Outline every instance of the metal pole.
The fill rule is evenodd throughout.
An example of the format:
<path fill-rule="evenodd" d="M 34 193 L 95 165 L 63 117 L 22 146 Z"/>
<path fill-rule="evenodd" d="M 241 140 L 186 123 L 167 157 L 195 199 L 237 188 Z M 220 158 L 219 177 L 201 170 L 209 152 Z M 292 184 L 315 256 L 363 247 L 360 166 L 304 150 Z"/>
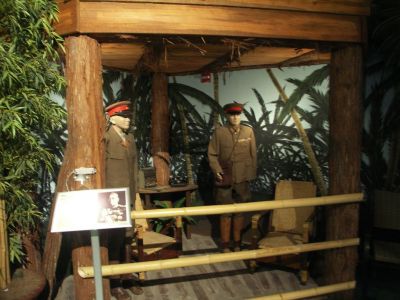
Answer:
<path fill-rule="evenodd" d="M 102 275 L 102 269 L 101 264 L 100 249 L 99 234 L 98 230 L 91 230 L 91 237 L 92 255 L 94 271 L 95 283 L 96 300 L 103 300 L 103 294 Z"/>

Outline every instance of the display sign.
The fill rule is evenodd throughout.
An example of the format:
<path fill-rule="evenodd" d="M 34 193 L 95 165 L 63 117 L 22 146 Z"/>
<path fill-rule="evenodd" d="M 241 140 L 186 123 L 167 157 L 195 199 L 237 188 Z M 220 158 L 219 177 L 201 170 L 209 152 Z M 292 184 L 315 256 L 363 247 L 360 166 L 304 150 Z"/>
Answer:
<path fill-rule="evenodd" d="M 89 230 L 114 228 L 131 227 L 129 188 L 114 188 L 112 189 L 97 189 L 57 193 L 56 201 L 52 224 L 51 228 L 51 232 L 59 232 Z"/>

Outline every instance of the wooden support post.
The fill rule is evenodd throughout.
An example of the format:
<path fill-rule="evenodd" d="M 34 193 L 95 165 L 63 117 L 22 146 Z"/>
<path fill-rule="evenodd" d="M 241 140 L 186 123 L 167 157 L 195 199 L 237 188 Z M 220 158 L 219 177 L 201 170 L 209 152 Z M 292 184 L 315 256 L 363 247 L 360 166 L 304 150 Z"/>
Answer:
<path fill-rule="evenodd" d="M 103 140 L 105 125 L 102 101 L 102 71 L 100 46 L 95 40 L 85 36 L 67 37 L 65 41 L 66 57 L 65 71 L 67 80 L 66 103 L 68 115 L 68 139 L 63 164 L 59 174 L 57 185 L 57 192 L 72 190 L 100 188 L 104 188 L 104 160 L 104 153 Z M 73 233 L 73 244 L 72 257 L 74 274 L 75 294 L 75 299 L 95 299 L 95 288 L 93 280 L 86 280 L 75 274 L 79 265 L 92 265 L 92 255 L 89 231 L 84 233 Z M 61 234 L 51 234 L 47 236 L 44 257 L 44 266 L 51 289 L 54 282 L 54 278 L 58 260 L 61 243 Z M 72 174 L 75 168 L 92 167 L 96 168 L 96 174 L 90 175 L 87 180 L 82 183 L 74 181 Z M 110 299 L 108 280 L 103 279 L 104 299 Z M 101 247 L 101 259 L 104 264 L 108 263 L 107 248 Z"/>
<path fill-rule="evenodd" d="M 152 148 L 153 162 L 156 169 L 157 184 L 163 186 L 169 184 L 170 169 L 169 166 L 170 161 L 169 150 L 169 129 L 170 125 L 169 120 L 168 93 L 168 80 L 165 73 L 155 73 L 153 77 L 152 97 Z"/>
<path fill-rule="evenodd" d="M 361 100 L 363 83 L 362 78 L 363 71 L 362 64 L 362 47 L 355 45 L 333 51 L 330 69 L 330 109 L 329 120 L 330 124 L 329 185 L 329 194 L 333 195 L 338 194 L 360 192 L 361 140 L 362 106 Z M 358 233 L 359 213 L 359 204 L 348 204 L 328 207 L 326 211 L 326 239 L 340 239 L 356 237 Z M 344 249 L 328 250 L 326 257 L 325 278 L 328 283 L 333 283 L 354 280 L 358 256 L 356 247 L 351 247 Z M 353 299 L 352 291 L 333 295 L 333 299 Z"/>

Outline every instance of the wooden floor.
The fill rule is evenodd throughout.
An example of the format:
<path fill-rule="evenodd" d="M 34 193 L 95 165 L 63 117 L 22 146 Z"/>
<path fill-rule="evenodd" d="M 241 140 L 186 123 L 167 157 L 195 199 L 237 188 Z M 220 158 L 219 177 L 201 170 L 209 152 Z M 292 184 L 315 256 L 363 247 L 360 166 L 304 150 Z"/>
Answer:
<path fill-rule="evenodd" d="M 205 265 L 158 271 L 147 272 L 143 288 L 144 294 L 133 297 L 133 299 L 162 299 L 166 300 L 191 299 L 214 299 L 218 300 L 229 299 L 245 299 L 301 289 L 316 287 L 317 285 L 311 279 L 306 286 L 301 286 L 298 280 L 294 273 L 278 270 L 268 269 L 264 267 L 251 274 L 243 261 L 238 261 L 209 265 Z M 194 232 L 191 239 L 184 239 L 183 244 L 184 256 L 191 255 L 200 255 L 206 253 L 218 253 L 217 246 L 212 238 L 208 235 L 204 235 Z M 195 227 L 202 225 L 198 224 Z"/>

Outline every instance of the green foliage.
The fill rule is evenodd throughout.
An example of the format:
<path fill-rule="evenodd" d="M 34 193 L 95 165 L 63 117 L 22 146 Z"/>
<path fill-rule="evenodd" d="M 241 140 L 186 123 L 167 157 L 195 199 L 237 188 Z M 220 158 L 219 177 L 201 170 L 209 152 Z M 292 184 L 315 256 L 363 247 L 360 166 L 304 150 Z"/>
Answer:
<path fill-rule="evenodd" d="M 206 159 L 207 146 L 213 129 L 212 114 L 208 115 L 208 119 L 200 114 L 198 109 L 190 102 L 188 96 L 197 102 L 210 107 L 212 111 L 215 111 L 223 117 L 224 115 L 222 108 L 215 100 L 203 92 L 192 87 L 178 83 L 170 83 L 168 89 L 168 93 L 170 100 L 171 126 L 170 135 L 171 172 L 173 176 L 183 178 L 187 177 L 186 170 L 186 162 L 184 154 L 191 154 L 192 169 L 195 170 L 194 175 L 194 179 L 200 185 L 202 180 L 207 180 L 208 176 L 204 174 L 199 174 L 199 170 Z M 188 138 L 189 144 L 187 148 L 184 145 L 184 133 L 179 115 L 178 104 L 180 107 L 185 117 L 186 125 L 189 134 Z"/>
<path fill-rule="evenodd" d="M 163 218 L 159 218 L 153 219 L 151 221 L 154 231 L 159 232 L 161 232 L 166 226 L 172 222 L 173 222 L 173 218 L 171 217 L 167 217 Z M 156 200 L 154 203 L 156 208 L 171 208 L 169 205 L 169 201 L 163 201 Z M 179 208 L 184 206 L 186 198 L 184 197 L 178 200 L 174 201 L 173 202 L 173 208 Z M 196 223 L 195 219 L 189 216 L 185 216 L 183 217 L 182 218 L 182 222 L 185 223 L 190 224 L 194 224 Z"/>
<path fill-rule="evenodd" d="M 305 127 L 308 127 L 307 133 L 322 170 L 326 179 L 328 168 L 327 156 L 328 150 L 328 93 L 322 93 L 315 88 L 325 80 L 327 75 L 327 67 L 323 66 L 308 76 L 302 81 L 293 79 L 286 80 L 295 85 L 296 89 L 289 97 L 289 101 L 285 104 L 280 97 L 270 103 L 275 104 L 274 110 L 269 111 L 266 106 L 267 103 L 256 89 L 252 89 L 260 105 L 261 117 L 257 118 L 253 108 L 243 110 L 247 120 L 243 122 L 253 128 L 258 146 L 257 150 L 258 162 L 258 176 L 253 185 L 255 190 L 272 194 L 275 183 L 278 179 L 313 180 L 304 148 L 294 124 L 291 120 L 290 111 L 294 107 L 301 117 Z M 301 109 L 298 105 L 301 100 L 306 98 L 311 102 L 311 111 Z"/>
<path fill-rule="evenodd" d="M 60 162 L 46 145 L 46 141 L 52 140 L 54 133 L 62 128 L 65 117 L 65 111 L 49 97 L 52 92 L 60 92 L 65 84 L 64 80 L 60 73 L 57 50 L 62 50 L 62 39 L 53 31 L 52 24 L 56 20 L 57 12 L 57 6 L 53 1 L 45 0 L 24 1 L 20 0 L 2 0 L 0 6 L 0 151 L 2 155 L 0 159 L 0 197 L 6 200 L 7 224 L 10 237 L 10 252 L 12 261 L 22 261 L 22 252 L 20 235 L 34 228 L 40 215 L 37 201 L 37 197 L 42 171 L 53 172 L 53 166 Z"/>
<path fill-rule="evenodd" d="M 296 85 L 297 86 L 293 93 L 290 96 L 287 102 L 284 106 L 277 120 L 281 122 L 284 117 L 288 116 L 290 112 L 293 108 L 297 108 L 298 104 L 304 95 L 308 93 L 310 89 L 316 86 L 320 86 L 329 76 L 329 68 L 327 64 L 319 69 L 316 70 L 309 75 L 302 81 L 292 79 L 288 79 L 287 81 Z"/>
<path fill-rule="evenodd" d="M 16 233 L 17 232 L 11 232 L 10 236 L 9 237 L 9 242 L 12 246 L 13 245 L 10 249 L 9 255 L 10 257 L 10 261 L 13 262 L 23 263 L 24 261 L 24 255 L 22 243 L 21 235 Z"/>

